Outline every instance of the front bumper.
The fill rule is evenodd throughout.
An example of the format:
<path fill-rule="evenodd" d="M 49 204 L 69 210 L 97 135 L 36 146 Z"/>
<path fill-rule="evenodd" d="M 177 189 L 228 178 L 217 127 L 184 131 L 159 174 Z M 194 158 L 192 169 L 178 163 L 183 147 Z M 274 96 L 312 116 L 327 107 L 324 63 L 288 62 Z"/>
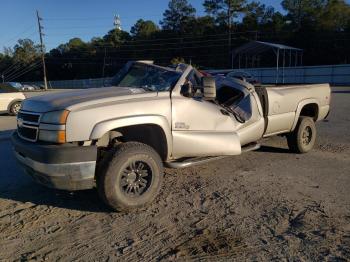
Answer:
<path fill-rule="evenodd" d="M 11 138 L 16 158 L 28 174 L 33 177 L 35 181 L 48 187 L 59 189 L 72 191 L 79 190 L 90 189 L 95 186 L 95 175 L 97 151 L 97 146 L 90 146 L 86 147 L 67 144 L 68 145 L 49 145 L 45 144 L 28 142 L 20 138 L 15 131 Z"/>

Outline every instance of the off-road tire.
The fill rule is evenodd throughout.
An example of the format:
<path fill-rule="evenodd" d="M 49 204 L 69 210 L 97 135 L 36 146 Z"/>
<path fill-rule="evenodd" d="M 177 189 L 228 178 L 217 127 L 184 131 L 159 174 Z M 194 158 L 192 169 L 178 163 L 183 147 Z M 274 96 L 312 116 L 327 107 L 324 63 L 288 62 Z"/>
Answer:
<path fill-rule="evenodd" d="M 9 109 L 9 114 L 13 116 L 16 116 L 17 115 L 19 111 L 21 106 L 21 102 L 20 101 L 16 101 L 12 103 Z"/>
<path fill-rule="evenodd" d="M 316 139 L 316 135 L 317 135 L 315 123 L 311 117 L 305 117 L 303 116 L 299 118 L 297 125 L 295 129 L 292 133 L 288 134 L 287 137 L 288 146 L 291 151 L 295 153 L 299 153 L 300 154 L 309 152 L 313 147 L 315 143 Z"/>
<path fill-rule="evenodd" d="M 151 147 L 145 144 L 137 142 L 128 142 L 119 145 L 114 149 L 104 158 L 99 166 L 96 179 L 98 192 L 103 201 L 114 210 L 128 212 L 134 210 L 143 208 L 152 202 L 159 192 L 161 185 L 163 174 L 163 165 L 160 157 L 156 151 Z M 122 184 L 125 183 L 125 174 L 126 168 L 130 168 L 129 163 L 134 162 L 137 164 L 143 163 L 149 170 L 148 175 L 151 175 L 151 181 L 147 183 L 149 185 L 142 194 L 138 196 L 131 196 L 123 189 Z M 135 189 L 133 189 L 134 193 L 136 194 Z M 136 177 L 134 183 L 137 180 Z"/>

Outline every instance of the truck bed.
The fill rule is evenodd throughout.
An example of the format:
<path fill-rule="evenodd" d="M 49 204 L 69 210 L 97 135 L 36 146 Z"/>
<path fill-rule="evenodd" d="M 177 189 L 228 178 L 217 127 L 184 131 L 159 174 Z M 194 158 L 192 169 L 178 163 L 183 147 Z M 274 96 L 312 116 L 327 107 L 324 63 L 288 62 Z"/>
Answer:
<path fill-rule="evenodd" d="M 279 85 L 258 87 L 257 92 L 260 98 L 267 124 L 265 130 L 265 136 L 274 135 L 280 133 L 284 133 L 292 131 L 295 126 L 300 113 L 304 105 L 311 104 L 317 107 L 317 116 L 315 120 L 316 121 L 323 119 L 329 111 L 330 97 L 330 88 L 329 84 L 312 84 L 310 85 Z"/>

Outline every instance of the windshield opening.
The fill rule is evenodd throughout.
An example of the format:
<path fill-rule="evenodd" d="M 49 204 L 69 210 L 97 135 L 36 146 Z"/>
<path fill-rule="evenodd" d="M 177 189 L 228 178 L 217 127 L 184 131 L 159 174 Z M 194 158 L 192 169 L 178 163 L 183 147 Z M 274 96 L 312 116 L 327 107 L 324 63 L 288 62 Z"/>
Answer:
<path fill-rule="evenodd" d="M 167 91 L 173 88 L 181 76 L 181 73 L 163 68 L 158 67 L 150 65 L 135 63 L 129 68 L 124 67 L 112 80 L 112 85 L 122 87 L 143 88 L 152 91 Z"/>

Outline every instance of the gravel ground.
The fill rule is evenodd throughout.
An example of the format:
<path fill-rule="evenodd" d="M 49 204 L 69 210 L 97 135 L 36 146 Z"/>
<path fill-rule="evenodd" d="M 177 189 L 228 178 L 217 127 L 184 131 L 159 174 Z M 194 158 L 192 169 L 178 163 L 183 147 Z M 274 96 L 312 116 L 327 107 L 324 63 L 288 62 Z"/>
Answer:
<path fill-rule="evenodd" d="M 283 138 L 278 137 L 262 141 L 263 147 L 258 151 L 224 159 L 201 166 L 178 170 L 166 170 L 163 189 L 155 202 L 145 210 L 129 213 L 110 212 L 99 199 L 95 190 L 72 193 L 50 190 L 36 184 L 19 169 L 13 157 L 7 131 L 14 125 L 14 117 L 0 116 L 0 227 L 0 260 L 8 261 L 35 260 L 92 260 L 96 261 L 133 260 L 149 261 L 188 260 L 218 261 L 237 260 L 346 261 L 350 260 L 350 97 L 350 88 L 335 88 L 332 100 L 332 109 L 329 120 L 318 124 L 318 139 L 316 149 L 305 155 L 297 155 L 288 152 L 286 142 Z"/>

